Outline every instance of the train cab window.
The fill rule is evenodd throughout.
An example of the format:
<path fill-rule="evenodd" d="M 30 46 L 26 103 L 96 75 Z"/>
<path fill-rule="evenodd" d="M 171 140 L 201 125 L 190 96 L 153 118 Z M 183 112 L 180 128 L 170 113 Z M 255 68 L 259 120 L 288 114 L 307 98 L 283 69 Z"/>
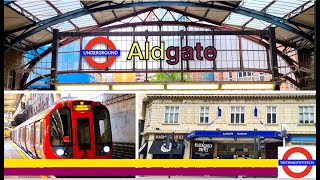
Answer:
<path fill-rule="evenodd" d="M 110 118 L 109 111 L 105 108 L 97 106 L 93 108 L 94 120 L 94 126 L 95 138 L 96 144 L 107 144 L 112 142 L 111 127 L 110 122 Z"/>
<path fill-rule="evenodd" d="M 69 108 L 61 108 L 53 111 L 50 117 L 50 137 L 52 146 L 62 146 L 67 144 L 70 143 L 71 137 L 71 124 L 70 126 L 71 120 L 70 112 Z M 68 139 L 68 141 L 65 140 Z M 67 137 L 69 138 L 64 138 Z"/>

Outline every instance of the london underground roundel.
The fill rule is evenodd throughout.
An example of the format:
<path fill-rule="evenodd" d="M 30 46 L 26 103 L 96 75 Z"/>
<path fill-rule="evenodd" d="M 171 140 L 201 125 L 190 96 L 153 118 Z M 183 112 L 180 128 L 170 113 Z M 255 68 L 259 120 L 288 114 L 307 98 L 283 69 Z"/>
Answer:
<path fill-rule="evenodd" d="M 112 65 L 114 62 L 116 58 L 116 56 L 120 56 L 120 50 L 117 50 L 113 42 L 107 38 L 103 37 L 96 37 L 89 41 L 84 50 L 81 51 L 81 55 L 84 56 L 88 64 L 92 67 L 98 69 L 105 69 Z M 105 50 L 93 50 L 92 48 L 96 45 L 101 43 L 106 45 L 109 49 Z M 107 57 L 105 61 L 105 62 L 100 63 L 95 61 L 93 58 L 93 56 L 105 56 Z"/>

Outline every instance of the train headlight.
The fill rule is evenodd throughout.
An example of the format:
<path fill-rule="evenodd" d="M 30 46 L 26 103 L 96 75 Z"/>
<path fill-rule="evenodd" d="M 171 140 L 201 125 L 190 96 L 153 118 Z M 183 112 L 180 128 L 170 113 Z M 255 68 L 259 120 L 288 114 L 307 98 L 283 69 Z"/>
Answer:
<path fill-rule="evenodd" d="M 57 149 L 56 152 L 56 154 L 60 156 L 64 155 L 64 152 L 66 152 L 62 149 Z"/>
<path fill-rule="evenodd" d="M 108 146 L 104 146 L 103 151 L 106 153 L 110 152 L 110 147 Z"/>

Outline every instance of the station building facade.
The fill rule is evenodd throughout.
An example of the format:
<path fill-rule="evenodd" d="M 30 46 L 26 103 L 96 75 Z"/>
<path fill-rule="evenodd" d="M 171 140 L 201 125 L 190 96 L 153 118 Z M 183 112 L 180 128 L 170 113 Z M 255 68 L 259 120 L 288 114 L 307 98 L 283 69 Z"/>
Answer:
<path fill-rule="evenodd" d="M 157 95 L 146 95 L 142 104 L 142 116 L 145 120 L 140 122 L 140 135 L 141 141 L 139 151 L 139 158 L 154 159 L 164 158 L 185 159 L 209 159 L 218 158 L 222 159 L 245 158 L 277 159 L 277 146 L 283 146 L 283 138 L 281 135 L 281 128 L 283 124 L 287 128 L 287 133 L 285 140 L 285 146 L 304 145 L 316 145 L 316 97 L 315 93 L 300 93 L 272 94 L 248 94 L 194 95 L 171 95 L 167 94 Z M 174 136 L 174 144 L 167 143 L 172 141 L 167 139 L 169 135 Z M 259 142 L 259 137 L 264 140 L 263 146 L 258 147 Z"/>

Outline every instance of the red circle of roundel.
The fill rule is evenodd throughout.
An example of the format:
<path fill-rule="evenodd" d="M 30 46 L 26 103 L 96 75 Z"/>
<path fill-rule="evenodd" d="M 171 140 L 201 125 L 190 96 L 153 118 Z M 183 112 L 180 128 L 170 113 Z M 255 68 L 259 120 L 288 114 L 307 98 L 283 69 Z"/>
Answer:
<path fill-rule="evenodd" d="M 93 60 L 92 56 L 85 56 L 86 61 L 87 61 L 90 66 L 99 69 L 104 69 L 110 66 L 115 61 L 116 57 L 117 56 L 111 56 L 103 63 L 99 63 Z M 116 48 L 112 41 L 107 38 L 103 37 L 97 37 L 89 41 L 85 48 L 85 50 L 91 50 L 91 48 L 95 45 L 99 43 L 102 43 L 109 47 L 110 50 L 116 50 Z"/>
<path fill-rule="evenodd" d="M 283 157 L 283 160 L 288 160 L 289 156 L 297 152 L 301 153 L 306 156 L 307 160 L 312 160 L 312 155 L 305 149 L 301 147 L 294 147 L 286 151 L 286 152 Z M 283 166 L 283 170 L 284 170 L 286 174 L 293 178 L 302 178 L 309 174 L 312 169 L 312 166 L 307 166 L 305 170 L 299 173 L 296 173 L 290 170 L 288 166 Z"/>

